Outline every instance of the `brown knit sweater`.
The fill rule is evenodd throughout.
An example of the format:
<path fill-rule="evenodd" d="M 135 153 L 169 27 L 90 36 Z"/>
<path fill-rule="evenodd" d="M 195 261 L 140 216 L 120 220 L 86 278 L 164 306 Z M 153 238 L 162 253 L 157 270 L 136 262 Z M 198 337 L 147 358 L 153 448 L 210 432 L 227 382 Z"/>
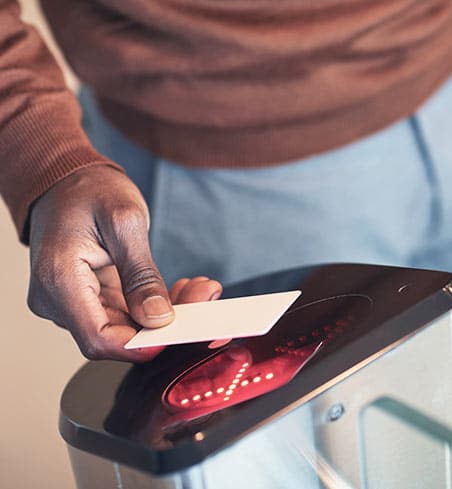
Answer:
<path fill-rule="evenodd" d="M 286 162 L 342 145 L 379 129 L 414 111 L 452 72 L 452 1 L 446 0 L 324 0 L 317 2 L 298 0 L 40 0 L 57 40 L 80 79 L 92 87 L 106 116 L 131 139 L 167 159 L 196 167 L 255 167 Z M 0 191 L 10 209 L 22 239 L 26 240 L 26 217 L 32 201 L 65 175 L 83 166 L 109 163 L 91 148 L 79 125 L 80 113 L 73 96 L 64 88 L 62 77 L 36 33 L 20 22 L 16 1 L 0 0 Z"/>

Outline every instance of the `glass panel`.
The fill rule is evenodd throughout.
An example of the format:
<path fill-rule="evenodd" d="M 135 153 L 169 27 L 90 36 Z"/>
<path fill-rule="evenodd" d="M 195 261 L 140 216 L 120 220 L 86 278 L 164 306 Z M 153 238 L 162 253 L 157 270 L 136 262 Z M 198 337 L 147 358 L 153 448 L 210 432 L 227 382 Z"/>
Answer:
<path fill-rule="evenodd" d="M 361 443 L 361 460 L 363 487 L 367 489 L 433 488 L 438 489 L 450 489 L 452 485 L 451 474 L 451 455 L 450 446 L 452 442 L 452 430 L 427 416 L 414 408 L 392 398 L 381 398 L 368 405 L 362 410 L 360 431 Z"/>

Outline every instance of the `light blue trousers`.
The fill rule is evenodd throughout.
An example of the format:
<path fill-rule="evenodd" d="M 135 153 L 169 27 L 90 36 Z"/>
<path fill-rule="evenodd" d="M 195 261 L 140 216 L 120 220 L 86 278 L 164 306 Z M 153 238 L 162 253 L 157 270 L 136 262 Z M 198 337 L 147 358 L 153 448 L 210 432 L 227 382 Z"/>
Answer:
<path fill-rule="evenodd" d="M 158 158 L 129 141 L 103 118 L 88 90 L 83 89 L 80 98 L 84 111 L 84 126 L 95 147 L 101 152 L 122 165 L 141 190 L 151 209 L 151 244 L 154 257 L 168 285 L 182 276 L 207 275 L 226 284 L 268 272 L 309 264 L 331 262 L 364 262 L 452 270 L 452 193 L 449 188 L 452 177 L 452 82 L 447 82 L 412 118 L 401 121 L 371 136 L 335 150 L 299 161 L 257 170 L 205 170 L 193 169 Z"/>

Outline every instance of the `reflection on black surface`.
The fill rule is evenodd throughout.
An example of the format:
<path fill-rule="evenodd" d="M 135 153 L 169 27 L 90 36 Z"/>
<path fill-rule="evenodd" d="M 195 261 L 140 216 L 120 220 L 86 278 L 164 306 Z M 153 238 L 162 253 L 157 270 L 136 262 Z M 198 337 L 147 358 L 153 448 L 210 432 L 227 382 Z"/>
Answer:
<path fill-rule="evenodd" d="M 306 305 L 297 301 L 272 329 L 266 335 L 236 340 L 213 355 L 205 343 L 172 347 L 147 365 L 133 367 L 129 372 L 118 389 L 115 403 L 105 423 L 106 429 L 115 434 L 135 438 L 157 446 L 169 446 L 199 430 L 199 424 L 208 425 L 213 422 L 212 415 L 230 416 L 243 403 L 272 391 L 290 382 L 321 350 L 323 354 L 342 337 L 350 336 L 355 328 L 370 314 L 372 303 L 368 297 L 354 294 L 324 299 Z"/>
<path fill-rule="evenodd" d="M 189 369 L 171 384 L 162 397 L 163 402 L 173 414 L 169 417 L 165 427 L 169 426 L 175 422 L 192 420 L 267 393 L 289 382 L 320 348 L 322 343 L 316 342 L 303 347 L 287 349 L 287 352 L 276 352 L 273 348 L 273 355 L 262 361 L 256 361 L 257 355 L 253 355 L 252 349 L 245 346 L 235 346 Z"/>

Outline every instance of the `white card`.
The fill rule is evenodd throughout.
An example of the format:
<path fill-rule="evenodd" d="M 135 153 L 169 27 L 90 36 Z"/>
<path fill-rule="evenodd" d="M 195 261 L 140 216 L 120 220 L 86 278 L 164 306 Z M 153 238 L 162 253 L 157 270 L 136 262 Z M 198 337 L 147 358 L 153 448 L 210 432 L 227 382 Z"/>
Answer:
<path fill-rule="evenodd" d="M 125 345 L 126 349 L 155 346 L 168 345 L 255 336 L 266 334 L 300 295 L 301 291 L 293 291 L 203 302 L 175 305 L 175 320 L 167 326 L 156 329 L 143 328 Z"/>

